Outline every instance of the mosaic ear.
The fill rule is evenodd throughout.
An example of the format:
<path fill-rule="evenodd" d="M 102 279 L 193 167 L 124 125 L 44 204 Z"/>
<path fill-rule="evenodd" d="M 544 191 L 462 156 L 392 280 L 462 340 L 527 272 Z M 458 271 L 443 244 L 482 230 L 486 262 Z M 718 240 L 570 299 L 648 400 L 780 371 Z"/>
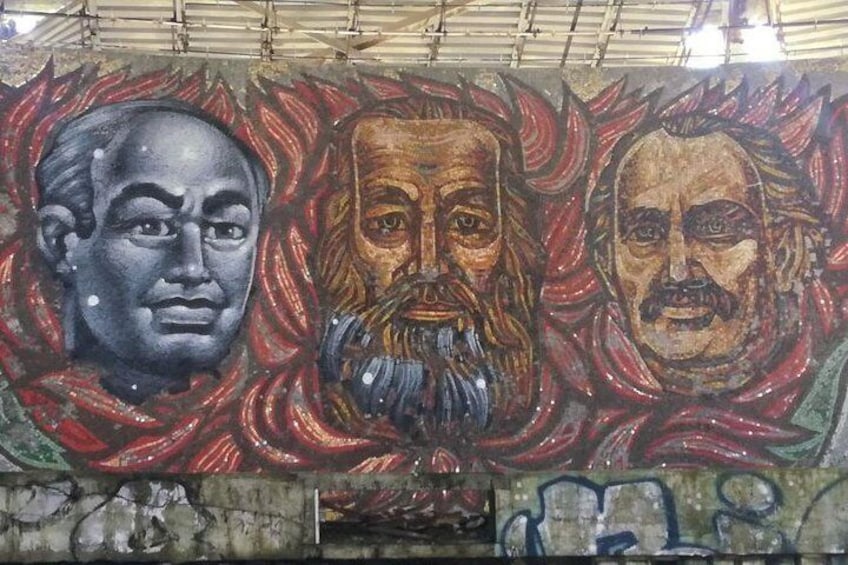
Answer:
<path fill-rule="evenodd" d="M 776 291 L 781 292 L 789 292 L 804 279 L 810 266 L 811 259 L 806 246 L 803 227 L 797 224 L 789 226 L 782 230 L 777 240 L 774 259 L 776 282 Z"/>
<path fill-rule="evenodd" d="M 64 206 L 52 204 L 43 207 L 38 210 L 39 224 L 37 231 L 37 244 L 42 254 L 55 273 L 64 279 L 70 274 L 72 270 L 69 255 L 78 242 L 76 219 L 71 210 Z"/>

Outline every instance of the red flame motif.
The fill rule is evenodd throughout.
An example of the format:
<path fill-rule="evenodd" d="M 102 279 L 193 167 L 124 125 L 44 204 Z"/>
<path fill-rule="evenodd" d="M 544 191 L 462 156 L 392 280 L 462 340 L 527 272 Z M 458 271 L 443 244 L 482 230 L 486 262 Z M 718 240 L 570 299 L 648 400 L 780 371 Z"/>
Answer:
<path fill-rule="evenodd" d="M 834 101 L 830 124 L 824 125 L 828 135 L 821 135 L 823 110 L 828 103 L 828 90 L 812 94 L 805 78 L 792 90 L 786 93 L 781 79 L 751 91 L 745 81 L 728 91 L 724 82 L 703 81 L 657 108 L 658 91 L 639 99 L 638 92 L 626 94 L 623 81 L 612 85 L 586 104 L 594 115 L 597 149 L 593 157 L 589 192 L 609 161 L 616 141 L 658 117 L 711 114 L 771 132 L 809 174 L 822 202 L 822 223 L 832 238 L 824 271 L 811 280 L 801 301 L 801 328 L 797 344 L 782 353 L 764 375 L 734 393 L 713 399 L 700 397 L 691 399 L 664 392 L 623 330 L 625 326 L 617 310 L 606 305 L 601 286 L 593 273 L 591 258 L 584 244 L 586 228 L 575 209 L 583 210 L 583 201 L 570 202 L 565 206 L 549 208 L 549 233 L 545 241 L 551 255 L 542 296 L 549 321 L 544 330 L 548 356 L 559 359 L 560 377 L 603 417 L 595 417 L 587 435 L 597 441 L 584 463 L 591 468 L 622 468 L 659 465 L 680 467 L 714 465 L 753 467 L 778 464 L 783 461 L 767 448 L 799 443 L 809 432 L 794 425 L 790 419 L 813 380 L 812 360 L 817 353 L 815 339 L 831 336 L 843 323 L 845 279 L 836 275 L 845 266 L 845 152 L 846 144 L 845 99 Z M 562 246 L 563 241 L 582 242 L 577 248 Z M 569 356 L 561 355 L 563 342 L 568 344 Z M 628 406 L 628 410 L 616 411 L 613 407 Z"/>
<path fill-rule="evenodd" d="M 135 75 L 128 69 L 101 75 L 93 68 L 57 76 L 49 63 L 40 74 L 21 86 L 0 88 L 0 112 L 18 135 L 2 137 L 2 180 L 0 212 L 15 229 L 0 232 L 0 338 L 3 371 L 40 428 L 64 447 L 70 463 L 113 472 L 149 470 L 205 472 L 327 470 L 358 472 L 407 472 L 415 469 L 432 472 L 553 468 L 572 465 L 571 451 L 582 429 L 582 421 L 566 417 L 566 384 L 557 379 L 549 361 L 543 361 L 539 378 L 539 406 L 518 434 L 486 436 L 462 453 L 434 445 L 429 452 L 403 445 L 391 426 L 375 424 L 368 437 L 358 437 L 333 428 L 324 417 L 314 359 L 318 337 L 319 304 L 311 272 L 322 201 L 333 188 L 329 182 L 329 144 L 335 123 L 377 101 L 425 95 L 461 101 L 514 125 L 522 145 L 528 186 L 537 193 L 576 202 L 593 148 L 588 108 L 564 87 L 562 106 L 558 110 L 530 87 L 511 77 L 503 77 L 503 95 L 463 81 L 459 86 L 409 75 L 402 81 L 367 74 L 343 84 L 301 76 L 284 85 L 263 79 L 248 86 L 244 107 L 222 79 L 208 83 L 202 70 L 187 76 L 171 70 Z M 98 385 L 96 368 L 78 367 L 63 358 L 61 329 L 58 319 L 59 292 L 34 250 L 37 195 L 33 170 L 55 126 L 95 106 L 118 101 L 163 97 L 179 98 L 201 107 L 232 128 L 259 156 L 275 183 L 258 248 L 255 295 L 245 325 L 243 344 L 231 355 L 219 379 L 197 374 L 188 392 L 169 395 L 167 403 L 130 406 L 106 393 Z M 447 512 L 460 508 L 478 508 L 484 503 L 479 493 L 421 492 L 414 495 L 416 506 Z M 373 512 L 391 513 L 398 500 L 398 493 L 376 493 L 367 501 Z M 558 245 L 568 272 L 582 260 L 560 241 Z M 55 361 L 45 362 L 46 350 Z"/>
<path fill-rule="evenodd" d="M 119 101 L 173 97 L 201 107 L 238 133 L 247 144 L 251 143 L 243 112 L 230 88 L 221 79 L 208 83 L 204 69 L 187 76 L 176 70 L 162 70 L 135 76 L 128 68 L 99 76 L 96 68 L 85 67 L 57 77 L 50 61 L 38 75 L 20 86 L 1 85 L 0 112 L 6 133 L 0 141 L 0 225 L 0 279 L 0 346 L 3 377 L 12 382 L 18 397 L 39 426 L 66 449 L 66 457 L 71 464 L 107 470 L 169 469 L 167 461 L 180 453 L 173 445 L 185 445 L 196 437 L 203 421 L 212 422 L 232 408 L 232 399 L 239 397 L 247 369 L 245 352 L 234 353 L 227 374 L 218 381 L 210 375 L 196 375 L 191 392 L 174 396 L 168 406 L 134 407 L 119 401 L 98 387 L 98 374 L 89 367 L 75 366 L 63 355 L 62 330 L 59 321 L 60 290 L 38 255 L 35 240 L 37 193 L 34 170 L 52 131 L 64 121 L 97 106 Z"/>
<path fill-rule="evenodd" d="M 787 421 L 808 386 L 816 340 L 834 335 L 846 311 L 844 273 L 848 268 L 846 229 L 848 98 L 829 102 L 827 92 L 812 93 L 806 79 L 787 93 L 780 81 L 750 91 L 744 82 L 729 91 L 724 83 L 702 82 L 660 106 L 661 92 L 628 91 L 624 79 L 610 85 L 589 101 L 581 101 L 564 86 L 559 109 L 525 83 L 505 74 L 498 92 L 463 80 L 456 85 L 407 74 L 400 80 L 364 73 L 342 84 L 307 76 L 280 83 L 261 78 L 248 85 L 243 106 L 224 80 L 207 81 L 204 69 L 188 76 L 172 69 L 137 75 L 126 69 L 104 74 L 88 67 L 57 77 L 51 63 L 22 86 L 0 85 L 0 111 L 10 134 L 0 137 L 0 368 L 40 428 L 62 445 L 72 464 L 110 471 L 269 472 L 303 470 L 367 472 L 440 472 L 554 470 L 574 467 L 725 464 L 752 466 L 776 463 L 765 445 L 796 440 L 802 433 Z M 366 438 L 335 429 L 325 418 L 315 363 L 321 309 L 311 272 L 322 202 L 331 190 L 329 146 L 335 124 L 378 101 L 423 95 L 469 104 L 513 125 L 522 144 L 527 184 L 543 201 L 542 240 L 547 256 L 536 332 L 541 352 L 537 406 L 517 433 L 499 435 L 496 430 L 461 451 L 437 445 L 427 449 L 403 443 L 391 426 L 375 421 Z M 217 377 L 197 374 L 189 391 L 168 396 L 167 402 L 131 407 L 100 390 L 95 369 L 75 366 L 62 356 L 58 289 L 34 252 L 37 194 L 33 172 L 50 133 L 61 121 L 108 102 L 161 97 L 180 98 L 203 108 L 231 127 L 260 157 L 275 183 L 258 248 L 255 293 L 244 327 L 244 339 Z M 585 189 L 591 190 L 621 139 L 652 118 L 690 113 L 709 113 L 773 132 L 814 181 L 831 241 L 823 272 L 809 288 L 801 340 L 764 377 L 720 405 L 679 404 L 658 410 L 668 398 L 629 341 L 592 267 L 584 219 Z M 441 512 L 480 507 L 477 493 L 416 492 L 415 504 Z M 380 492 L 367 499 L 373 512 L 391 514 L 400 494 Z M 345 493 L 329 495 L 343 505 Z"/>
<path fill-rule="evenodd" d="M 289 85 L 262 81 L 262 87 L 248 92 L 247 108 L 260 108 L 259 124 L 277 154 L 276 161 L 289 164 L 278 178 L 274 205 L 266 221 L 275 228 L 267 231 L 260 245 L 258 276 L 262 289 L 248 325 L 252 340 L 258 342 L 256 330 L 273 337 L 274 347 L 253 346 L 262 353 L 255 358 L 274 376 L 254 384 L 239 416 L 238 426 L 253 445 L 251 456 L 258 452 L 263 464 L 285 469 L 308 468 L 361 472 L 405 472 L 416 468 L 423 472 L 453 472 L 489 469 L 540 468 L 566 464 L 581 424 L 563 420 L 566 387 L 552 379 L 552 371 L 545 365 L 540 374 L 540 408 L 517 435 L 484 437 L 460 454 L 439 445 L 427 451 L 404 443 L 391 426 L 376 421 L 365 438 L 331 427 L 324 415 L 314 357 L 318 342 L 318 304 L 311 276 L 312 243 L 317 239 L 319 202 L 329 192 L 326 147 L 336 122 L 381 101 L 425 95 L 459 101 L 495 115 L 514 124 L 522 144 L 528 185 L 539 194 L 570 195 L 586 167 L 592 146 L 586 107 L 565 89 L 563 107 L 558 112 L 545 99 L 514 78 L 503 77 L 509 102 L 494 92 L 469 83 L 458 86 L 407 75 L 402 82 L 380 76 L 365 75 L 345 88 L 314 79 L 295 80 Z M 418 492 L 415 503 L 449 511 L 457 505 L 481 502 L 472 494 L 449 495 Z M 378 493 L 367 501 L 370 511 L 390 514 L 398 502 L 398 494 Z M 205 456 L 204 465 L 221 466 Z M 292 352 L 290 357 L 281 358 L 280 351 Z"/>

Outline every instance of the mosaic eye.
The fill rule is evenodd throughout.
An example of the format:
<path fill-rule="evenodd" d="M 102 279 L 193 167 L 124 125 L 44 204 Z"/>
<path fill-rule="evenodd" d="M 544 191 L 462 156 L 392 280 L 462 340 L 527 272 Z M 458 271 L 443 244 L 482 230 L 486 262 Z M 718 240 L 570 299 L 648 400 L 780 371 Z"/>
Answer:
<path fill-rule="evenodd" d="M 406 221 L 402 214 L 396 213 L 378 217 L 371 220 L 374 229 L 382 234 L 386 234 L 406 229 Z"/>
<path fill-rule="evenodd" d="M 640 243 L 654 243 L 665 239 L 666 235 L 666 230 L 663 225 L 651 222 L 644 222 L 634 226 L 629 235 L 628 239 Z"/>
<path fill-rule="evenodd" d="M 239 240 L 246 238 L 246 229 L 242 226 L 229 222 L 215 222 L 205 226 L 203 237 L 208 241 L 213 240 Z"/>
<path fill-rule="evenodd" d="M 716 201 L 694 207 L 688 212 L 684 218 L 685 231 L 691 236 L 702 241 L 715 244 L 732 244 L 747 238 L 755 237 L 757 232 L 756 221 L 752 213 L 736 203 L 725 201 Z"/>
<path fill-rule="evenodd" d="M 483 221 L 478 217 L 468 214 L 458 214 L 453 221 L 454 225 L 460 232 L 469 233 L 476 231 L 482 227 Z"/>
<path fill-rule="evenodd" d="M 705 227 L 707 233 L 714 234 L 719 234 L 723 233 L 727 230 L 727 226 L 723 220 L 719 218 L 712 218 Z"/>
<path fill-rule="evenodd" d="M 171 222 L 157 219 L 141 219 L 127 225 L 125 229 L 130 234 L 135 236 L 156 237 L 167 237 L 176 234 L 176 228 Z"/>

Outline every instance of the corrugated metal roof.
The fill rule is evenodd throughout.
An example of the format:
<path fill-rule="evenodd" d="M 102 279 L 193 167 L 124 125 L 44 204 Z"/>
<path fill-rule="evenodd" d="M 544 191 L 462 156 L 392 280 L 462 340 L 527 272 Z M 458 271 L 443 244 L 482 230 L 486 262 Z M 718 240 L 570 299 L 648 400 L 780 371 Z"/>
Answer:
<path fill-rule="evenodd" d="M 804 59 L 844 55 L 848 38 L 848 3 L 844 0 L 264 0 L 146 0 L 142 2 L 115 0 L 6 0 L 3 19 L 40 18 L 34 30 L 6 39 L 17 44 L 204 54 L 212 56 L 261 58 L 267 60 L 293 59 L 304 61 L 341 60 L 356 62 L 426 65 L 467 64 L 514 67 L 580 65 L 604 66 L 681 65 L 701 57 L 686 39 L 705 26 L 715 26 L 723 36 L 716 58 L 728 62 L 751 60 L 762 54 L 745 32 L 756 23 L 773 29 L 784 59 Z"/>

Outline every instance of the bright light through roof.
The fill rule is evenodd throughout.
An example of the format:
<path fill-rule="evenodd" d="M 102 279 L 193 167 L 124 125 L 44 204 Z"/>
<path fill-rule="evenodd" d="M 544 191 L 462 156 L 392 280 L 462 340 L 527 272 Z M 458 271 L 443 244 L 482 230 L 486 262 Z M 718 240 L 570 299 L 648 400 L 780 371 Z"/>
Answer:
<path fill-rule="evenodd" d="M 43 18 L 43 16 L 27 15 L 16 15 L 11 17 L 7 16 L 7 20 L 15 22 L 15 29 L 16 35 L 22 35 L 31 32 Z"/>
<path fill-rule="evenodd" d="M 744 49 L 747 55 L 747 60 L 761 62 L 779 60 L 785 58 L 784 54 L 777 36 L 777 29 L 766 25 L 757 25 L 757 26 L 741 30 Z"/>
<path fill-rule="evenodd" d="M 724 61 L 725 41 L 724 35 L 721 30 L 714 26 L 706 25 L 700 29 L 688 35 L 685 40 L 686 46 L 690 53 L 686 65 L 693 68 L 710 68 L 720 65 Z"/>

